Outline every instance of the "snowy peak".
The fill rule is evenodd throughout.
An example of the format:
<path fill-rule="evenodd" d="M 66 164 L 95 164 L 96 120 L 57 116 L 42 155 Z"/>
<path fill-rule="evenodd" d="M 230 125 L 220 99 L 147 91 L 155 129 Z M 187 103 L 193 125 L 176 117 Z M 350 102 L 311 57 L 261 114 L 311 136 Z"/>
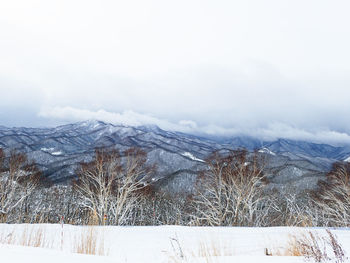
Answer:
<path fill-rule="evenodd" d="M 263 148 L 262 148 L 257 152 L 264 153 L 265 153 L 275 156 L 276 154 L 267 148 L 265 147 Z"/>

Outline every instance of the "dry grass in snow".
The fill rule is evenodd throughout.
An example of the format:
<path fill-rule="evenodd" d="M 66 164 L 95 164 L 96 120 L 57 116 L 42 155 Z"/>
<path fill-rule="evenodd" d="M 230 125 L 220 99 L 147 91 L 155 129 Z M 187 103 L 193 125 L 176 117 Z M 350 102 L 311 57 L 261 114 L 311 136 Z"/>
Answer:
<path fill-rule="evenodd" d="M 21 246 L 43 248 L 54 249 L 68 251 L 75 253 L 104 256 L 108 254 L 108 250 L 105 248 L 104 233 L 103 228 L 97 229 L 91 226 L 85 227 L 77 227 L 74 229 L 79 231 L 66 231 L 57 225 L 51 225 L 56 227 L 55 231 L 50 230 L 50 225 L 43 225 L 42 228 L 39 224 L 31 225 L 24 224 L 22 225 L 9 225 L 10 229 L 3 229 L 0 233 L 0 244 Z"/>
<path fill-rule="evenodd" d="M 85 230 L 81 232 L 81 236 L 77 236 L 75 241 L 74 248 L 73 252 L 76 253 L 92 255 L 97 255 L 104 256 L 108 254 L 108 250 L 106 249 L 105 248 L 105 243 L 103 235 L 103 231 L 102 234 L 93 227 L 89 227 L 84 229 Z"/>
<path fill-rule="evenodd" d="M 52 248 L 53 246 L 53 242 L 45 236 L 45 232 L 44 229 L 35 227 L 26 226 L 20 233 L 18 233 L 14 230 L 8 233 L 0 233 L 0 244 L 16 245 L 34 247 L 48 248 Z"/>
<path fill-rule="evenodd" d="M 320 235 L 319 233 L 311 231 L 310 230 L 296 235 L 289 235 L 289 239 L 287 244 L 285 248 L 281 250 L 278 250 L 274 253 L 270 256 L 288 256 L 303 257 L 314 262 L 330 262 L 328 261 L 339 263 L 346 262 L 347 258 L 345 254 L 345 250 L 340 243 L 336 235 L 332 233 L 329 229 L 326 229 L 326 235 Z"/>
<path fill-rule="evenodd" d="M 0 254 L 4 253 L 10 257 L 17 257 L 16 251 L 25 251 L 38 257 L 46 255 L 59 254 L 58 258 L 67 258 L 68 254 L 77 259 L 93 257 L 97 262 L 150 262 L 154 263 L 171 262 L 233 262 L 237 263 L 266 262 L 291 263 L 304 262 L 306 258 L 313 262 L 321 262 L 329 259 L 338 263 L 345 262 L 345 251 L 350 251 L 350 231 L 346 229 L 335 229 L 331 232 L 321 228 L 294 228 L 286 227 L 264 228 L 224 227 L 189 227 L 175 226 L 141 227 L 95 226 L 88 226 L 54 225 L 47 224 L 23 225 L 0 224 Z M 73 262 L 82 262 L 65 260 L 64 263 Z M 48 262 L 44 259 L 36 263 Z M 321 255 L 321 257 L 316 257 L 312 255 Z M 12 261 L 17 263 L 22 261 Z"/>

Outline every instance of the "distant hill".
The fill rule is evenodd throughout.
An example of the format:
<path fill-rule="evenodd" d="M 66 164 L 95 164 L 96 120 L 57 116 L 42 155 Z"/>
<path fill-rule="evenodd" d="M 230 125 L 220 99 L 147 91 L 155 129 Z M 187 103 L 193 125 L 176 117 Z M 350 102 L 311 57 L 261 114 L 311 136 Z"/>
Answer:
<path fill-rule="evenodd" d="M 0 125 L 0 147 L 7 151 L 14 148 L 27 153 L 29 158 L 35 160 L 46 176 L 54 182 L 59 183 L 67 182 L 74 176 L 74 172 L 79 162 L 91 160 L 95 147 L 113 147 L 124 150 L 130 147 L 139 147 L 148 152 L 148 163 L 157 163 L 158 171 L 154 179 L 163 190 L 175 193 L 180 192 L 190 192 L 196 179 L 197 172 L 207 168 L 203 160 L 213 151 L 223 149 L 235 149 L 244 147 L 250 150 L 258 149 L 260 153 L 266 155 L 269 161 L 267 167 L 271 184 L 281 189 L 287 187 L 295 187 L 301 190 L 315 187 L 317 181 L 322 178 L 334 161 L 350 160 L 350 146 L 336 147 L 325 144 L 318 144 L 302 141 L 279 139 L 275 141 L 263 141 L 250 137 L 219 138 L 217 139 L 200 137 L 183 133 L 165 131 L 156 126 L 141 126 L 137 127 L 114 125 L 98 121 L 85 121 L 51 128 L 7 128 Z"/>

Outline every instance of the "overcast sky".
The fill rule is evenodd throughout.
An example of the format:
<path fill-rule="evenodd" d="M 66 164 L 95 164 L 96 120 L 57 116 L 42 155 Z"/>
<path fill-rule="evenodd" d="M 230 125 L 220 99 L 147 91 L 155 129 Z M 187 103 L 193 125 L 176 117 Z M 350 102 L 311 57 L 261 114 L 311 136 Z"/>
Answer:
<path fill-rule="evenodd" d="M 246 134 L 269 139 L 281 137 L 331 143 L 350 142 L 350 0 L 322 0 L 239 0 L 196 1 L 136 0 L 121 1 L 113 0 L 60 0 L 54 1 L 13 0 L 0 2 L 0 125 L 11 126 L 49 126 L 88 119 L 98 119 L 109 122 L 130 125 L 156 124 L 164 129 L 195 133 L 226 135 Z"/>

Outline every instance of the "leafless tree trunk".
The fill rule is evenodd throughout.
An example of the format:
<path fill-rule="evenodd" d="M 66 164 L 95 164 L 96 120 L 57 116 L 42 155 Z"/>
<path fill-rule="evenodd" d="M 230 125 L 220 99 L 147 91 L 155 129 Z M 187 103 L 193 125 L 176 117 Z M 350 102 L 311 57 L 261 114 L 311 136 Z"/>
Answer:
<path fill-rule="evenodd" d="M 297 194 L 294 189 L 289 189 L 289 191 L 283 191 L 283 194 L 277 191 L 270 195 L 271 200 L 273 204 L 269 217 L 271 218 L 270 223 L 271 226 L 291 226 L 310 227 L 315 225 L 316 223 L 315 219 L 316 217 L 314 213 L 315 211 L 312 202 L 309 197 L 307 193 Z"/>
<path fill-rule="evenodd" d="M 8 169 L 1 169 L 5 171 L 0 174 L 0 217 L 2 222 L 8 222 L 8 216 L 16 210 L 18 210 L 26 202 L 28 198 L 38 186 L 41 175 L 40 171 L 36 167 L 34 163 L 29 163 L 25 154 L 19 153 L 12 151 L 8 159 Z M 18 219 L 22 217 L 24 212 L 28 212 L 24 206 L 18 213 L 14 218 Z M 1 164 L 5 158 L 5 156 L 1 150 L 2 158 L 0 155 Z"/>
<path fill-rule="evenodd" d="M 87 209 L 96 216 L 99 224 L 104 224 L 106 223 L 119 225 L 128 223 L 132 214 L 140 199 L 139 190 L 146 186 L 144 179 L 152 171 L 152 167 L 146 166 L 146 153 L 138 149 L 130 149 L 126 151 L 121 155 L 116 151 L 110 151 L 100 149 L 96 150 L 95 159 L 91 162 L 81 164 L 81 168 L 77 171 L 78 179 L 73 187 L 82 198 L 82 206 Z"/>
<path fill-rule="evenodd" d="M 313 197 L 314 203 L 318 209 L 318 215 L 320 218 L 321 224 L 327 226 L 350 226 L 350 163 L 335 163 L 331 171 L 327 175 L 327 181 L 319 181 L 319 189 L 315 191 Z"/>
<path fill-rule="evenodd" d="M 195 223 L 214 226 L 228 225 L 239 226 L 260 226 L 266 224 L 265 220 L 270 205 L 268 201 L 267 196 L 263 194 L 263 189 L 266 183 L 266 179 L 264 173 L 264 162 L 257 152 L 250 155 L 246 150 L 231 151 L 226 157 L 215 152 L 207 161 L 209 170 L 199 177 L 198 185 L 199 189 L 198 196 L 194 197 L 194 202 L 196 213 L 194 217 Z"/>

